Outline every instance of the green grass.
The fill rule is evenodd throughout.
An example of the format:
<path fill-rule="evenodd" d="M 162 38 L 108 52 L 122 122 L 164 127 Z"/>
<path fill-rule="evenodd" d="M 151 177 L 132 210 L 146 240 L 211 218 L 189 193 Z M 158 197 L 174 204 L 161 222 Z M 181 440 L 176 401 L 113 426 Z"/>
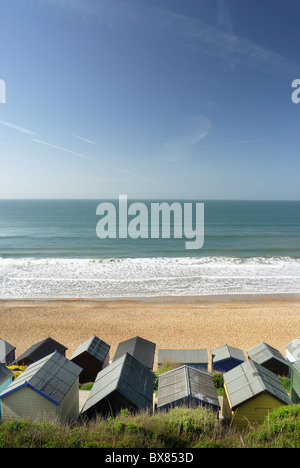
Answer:
<path fill-rule="evenodd" d="M 90 391 L 92 388 L 94 383 L 92 382 L 88 383 L 79 385 L 79 390 L 81 390 Z"/>
<path fill-rule="evenodd" d="M 0 423 L 0 448 L 151 448 L 155 449 L 164 448 L 170 449 L 199 448 L 300 448 L 300 404 L 279 408 L 268 415 L 263 424 L 253 427 L 243 432 L 224 426 L 215 413 L 208 409 L 199 407 L 191 409 L 177 407 L 167 412 L 156 412 L 152 414 L 145 412 L 130 414 L 129 410 L 124 410 L 115 418 L 104 419 L 99 417 L 92 421 L 86 422 L 78 422 L 71 426 L 47 422 L 13 421 Z M 218 395 L 223 395 L 223 376 L 219 373 L 212 373 Z M 158 375 L 172 369 L 176 364 L 166 362 L 164 367 L 156 372 L 156 391 L 157 389 Z M 290 379 L 280 378 L 287 392 L 290 388 Z M 81 385 L 80 390 L 90 390 L 93 384 Z"/>
<path fill-rule="evenodd" d="M 300 448 L 300 404 L 287 407 L 282 407 L 269 414 L 264 423 L 256 427 L 251 427 L 248 431 L 240 432 L 224 426 L 214 413 L 208 409 L 202 408 L 189 409 L 183 408 L 175 408 L 167 412 L 160 412 L 152 415 L 146 412 L 131 414 L 126 410 L 115 418 L 104 419 L 100 417 L 87 423 L 77 423 L 72 426 L 57 424 L 17 421 L 5 422 L 0 424 L 0 448 L 157 448 L 177 449 L 182 448 L 267 448 Z"/>

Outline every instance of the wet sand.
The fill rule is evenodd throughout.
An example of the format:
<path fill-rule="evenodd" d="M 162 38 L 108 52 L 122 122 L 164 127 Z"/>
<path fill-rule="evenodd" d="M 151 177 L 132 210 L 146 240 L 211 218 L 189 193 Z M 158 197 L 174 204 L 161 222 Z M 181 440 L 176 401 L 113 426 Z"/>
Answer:
<path fill-rule="evenodd" d="M 200 348 L 213 349 L 226 344 L 240 348 L 246 353 L 247 350 L 263 341 L 278 349 L 285 357 L 285 346 L 300 335 L 300 298 L 282 297 L 204 298 L 168 298 L 120 300 L 6 300 L 0 301 L 0 337 L 16 347 L 16 358 L 33 344 L 49 336 L 63 344 L 68 348 L 66 355 L 70 359 L 78 345 L 95 334 L 111 346 L 110 358 L 113 358 L 118 342 L 137 336 L 156 342 L 156 359 L 158 348 L 181 348 L 185 349 Z"/>

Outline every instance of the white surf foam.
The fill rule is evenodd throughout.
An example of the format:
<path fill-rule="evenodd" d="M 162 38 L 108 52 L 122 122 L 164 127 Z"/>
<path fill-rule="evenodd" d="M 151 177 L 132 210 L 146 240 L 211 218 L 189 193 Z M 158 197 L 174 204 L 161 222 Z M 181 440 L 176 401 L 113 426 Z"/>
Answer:
<path fill-rule="evenodd" d="M 283 294 L 300 293 L 300 260 L 287 257 L 278 257 L 266 258 L 260 257 L 247 259 L 224 257 L 201 257 L 197 258 L 148 258 L 126 259 L 60 259 L 56 258 L 40 259 L 0 258 L 0 299 L 50 298 L 113 298 L 166 296 L 190 296 L 236 294 Z"/>

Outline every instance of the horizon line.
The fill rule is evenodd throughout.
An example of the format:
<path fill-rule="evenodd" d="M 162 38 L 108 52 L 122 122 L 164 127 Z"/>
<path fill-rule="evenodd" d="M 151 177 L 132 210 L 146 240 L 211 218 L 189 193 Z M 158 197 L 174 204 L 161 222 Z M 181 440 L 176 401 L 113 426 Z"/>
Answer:
<path fill-rule="evenodd" d="M 118 197 L 113 198 L 113 197 L 104 198 L 103 196 L 98 198 L 0 198 L 0 202 L 3 201 L 86 201 L 109 200 L 118 200 Z M 300 202 L 300 199 L 252 199 L 224 198 L 225 199 L 217 198 L 199 198 L 202 202 L 209 201 L 215 201 L 224 202 L 228 201 L 249 202 Z M 127 198 L 127 200 L 137 200 L 158 201 L 162 200 L 179 201 L 194 201 L 199 199 L 188 197 L 190 198 L 162 198 L 140 197 L 135 197 L 133 198 Z"/>

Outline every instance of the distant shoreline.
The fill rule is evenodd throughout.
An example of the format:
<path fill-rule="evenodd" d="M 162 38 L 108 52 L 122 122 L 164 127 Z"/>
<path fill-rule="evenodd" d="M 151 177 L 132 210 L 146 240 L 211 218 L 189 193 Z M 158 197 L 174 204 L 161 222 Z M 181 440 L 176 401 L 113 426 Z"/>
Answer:
<path fill-rule="evenodd" d="M 266 293 L 262 294 L 258 293 L 234 294 L 207 295 L 179 296 L 151 296 L 109 297 L 110 298 L 104 297 L 77 297 L 33 298 L 0 298 L 0 304 L 12 302 L 35 303 L 70 302 L 112 302 L 121 302 L 170 303 L 191 303 L 212 302 L 216 303 L 229 302 L 251 302 L 275 300 L 280 301 L 300 301 L 300 293 L 280 293 L 276 294 L 272 293 Z"/>

